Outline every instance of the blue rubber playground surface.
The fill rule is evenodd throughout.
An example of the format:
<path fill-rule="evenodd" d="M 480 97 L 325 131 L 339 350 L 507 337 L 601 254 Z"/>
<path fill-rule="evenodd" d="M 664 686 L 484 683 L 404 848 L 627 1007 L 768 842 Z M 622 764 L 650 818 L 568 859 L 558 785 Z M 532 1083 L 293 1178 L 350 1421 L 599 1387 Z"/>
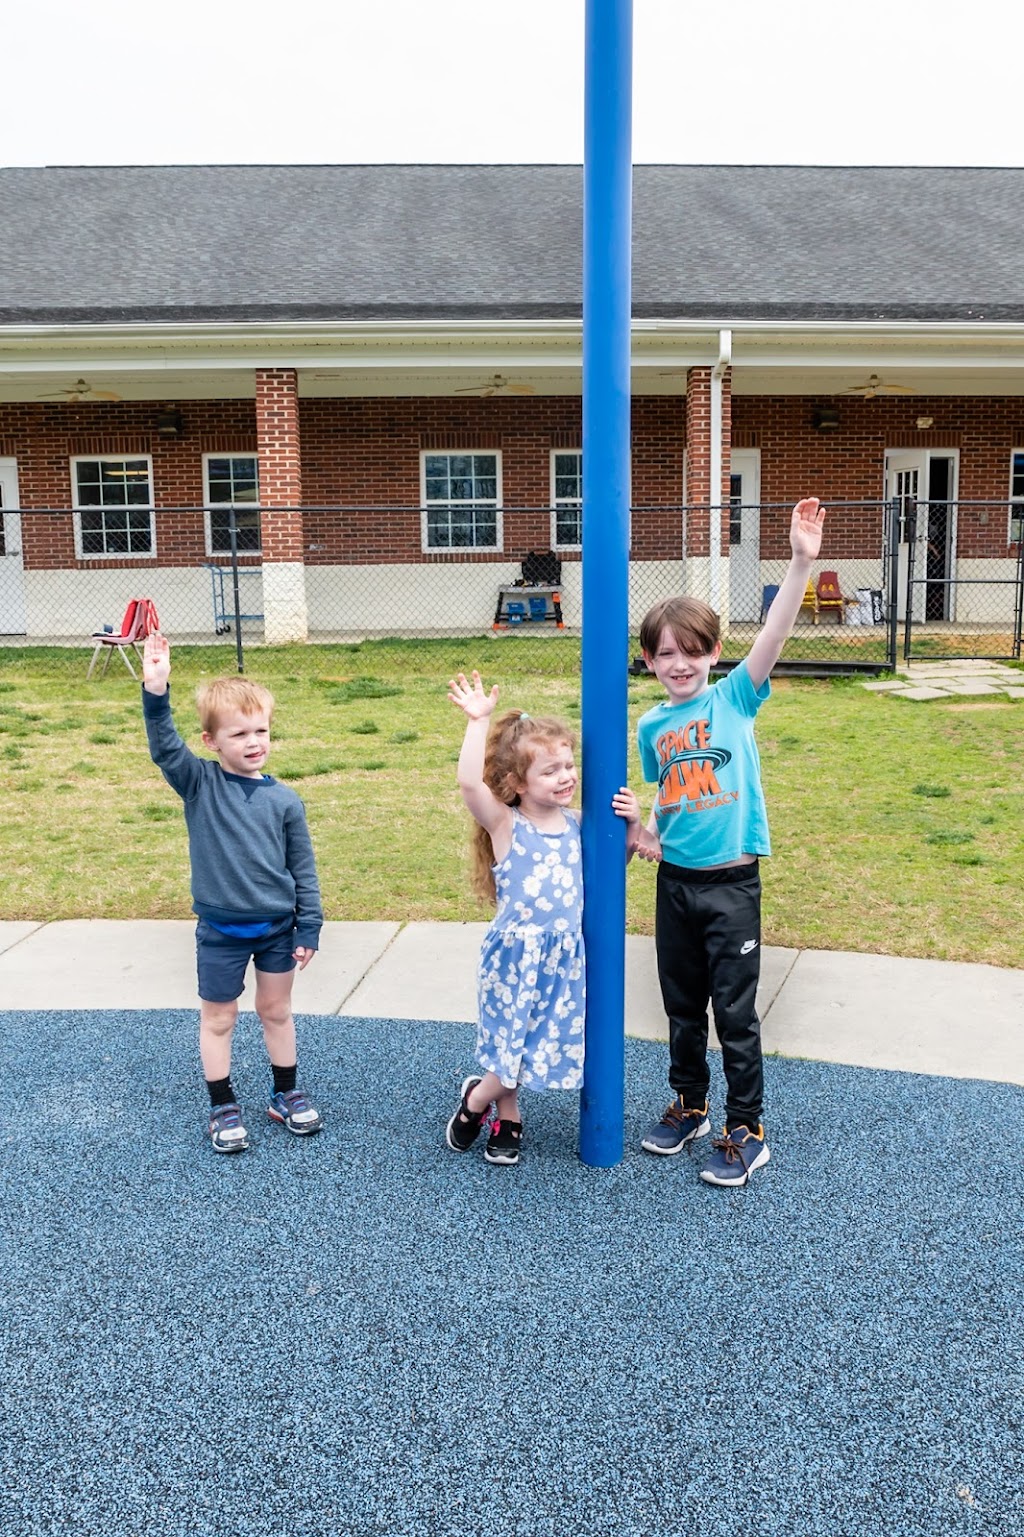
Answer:
<path fill-rule="evenodd" d="M 744 1191 L 719 1191 L 697 1179 L 701 1156 L 656 1159 L 635 1150 L 639 1131 L 666 1100 L 664 1047 L 627 1043 L 627 1157 L 616 1170 L 590 1171 L 576 1159 L 576 1096 L 529 1097 L 522 1166 L 507 1171 L 445 1149 L 442 1131 L 471 1058 L 467 1026 L 318 1017 L 299 1020 L 304 1075 L 326 1118 L 322 1136 L 303 1142 L 262 1118 L 266 1072 L 254 1017 L 242 1017 L 233 1076 L 254 1136 L 250 1154 L 218 1159 L 205 1144 L 193 1012 L 10 1012 L 0 1015 L 8 1109 L 3 1132 L 2 1313 L 6 1379 L 1 1532 L 228 1537 L 433 1537 L 699 1534 L 703 1537 L 941 1537 L 1019 1532 L 1024 1486 L 1024 1362 L 1021 1212 L 1024 1089 L 769 1058 L 772 1161 Z"/>

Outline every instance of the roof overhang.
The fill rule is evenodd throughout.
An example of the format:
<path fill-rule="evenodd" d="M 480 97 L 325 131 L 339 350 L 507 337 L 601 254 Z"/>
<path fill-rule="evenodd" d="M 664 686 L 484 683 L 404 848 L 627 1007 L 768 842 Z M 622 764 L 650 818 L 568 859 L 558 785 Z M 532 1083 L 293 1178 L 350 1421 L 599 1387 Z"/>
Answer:
<path fill-rule="evenodd" d="M 421 319 L 396 321 L 162 322 L 69 325 L 9 324 L 0 326 L 0 401 L 33 402 L 50 388 L 86 374 L 94 388 L 114 390 L 126 400 L 252 398 L 257 367 L 296 368 L 304 397 L 443 396 L 478 385 L 497 372 L 539 394 L 579 395 L 582 377 L 582 327 L 579 319 L 486 321 Z M 632 321 L 633 390 L 638 395 L 678 395 L 685 391 L 687 370 L 717 362 L 722 329 L 732 332 L 732 385 L 735 395 L 839 395 L 874 372 L 924 395 L 1024 395 L 1024 321 L 885 321 L 751 320 L 723 315 L 712 322 L 682 316 Z"/>

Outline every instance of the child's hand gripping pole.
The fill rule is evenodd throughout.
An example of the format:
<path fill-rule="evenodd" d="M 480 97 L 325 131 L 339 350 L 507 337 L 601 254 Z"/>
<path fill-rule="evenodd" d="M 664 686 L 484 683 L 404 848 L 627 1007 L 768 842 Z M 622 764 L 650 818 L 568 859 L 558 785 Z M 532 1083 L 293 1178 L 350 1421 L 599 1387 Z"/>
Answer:
<path fill-rule="evenodd" d="M 642 859 L 657 863 L 663 858 L 660 842 L 652 828 L 643 826 L 641 808 L 635 792 L 624 786 L 612 797 L 612 808 L 615 814 L 627 821 L 626 842 L 627 863 L 635 854 Z"/>

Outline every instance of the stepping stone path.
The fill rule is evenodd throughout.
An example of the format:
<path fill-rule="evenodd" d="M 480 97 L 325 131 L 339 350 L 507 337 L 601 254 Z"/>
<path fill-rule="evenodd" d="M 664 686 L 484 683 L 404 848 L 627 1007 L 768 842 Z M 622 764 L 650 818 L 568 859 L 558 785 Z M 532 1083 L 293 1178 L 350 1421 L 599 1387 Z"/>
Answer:
<path fill-rule="evenodd" d="M 887 680 L 866 682 L 863 686 L 870 691 L 888 693 L 903 700 L 922 701 L 940 698 L 990 696 L 1024 700 L 1024 672 L 995 661 L 976 660 L 914 661 L 900 666 L 896 677 Z"/>

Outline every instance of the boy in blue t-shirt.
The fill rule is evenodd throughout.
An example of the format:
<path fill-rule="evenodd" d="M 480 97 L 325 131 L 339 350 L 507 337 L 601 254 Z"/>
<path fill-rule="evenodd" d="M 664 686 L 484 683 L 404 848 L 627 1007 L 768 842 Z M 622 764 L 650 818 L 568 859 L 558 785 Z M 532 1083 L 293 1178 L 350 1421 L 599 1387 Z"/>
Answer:
<path fill-rule="evenodd" d="M 639 720 L 638 743 L 645 780 L 659 786 L 648 827 L 644 828 L 636 795 L 625 787 L 612 799 L 615 812 L 630 822 L 627 848 L 657 863 L 656 948 L 663 1000 L 669 1023 L 671 1104 L 641 1140 L 643 1149 L 656 1154 L 673 1155 L 710 1131 L 707 1002 L 713 1004 L 727 1087 L 724 1129 L 700 1175 L 707 1183 L 740 1186 L 770 1157 L 762 1123 L 763 1073 L 759 1020 L 754 1006 L 760 970 L 760 856 L 771 852 L 754 730 L 756 713 L 770 692 L 769 677 L 795 622 L 821 542 L 824 511 L 817 498 L 806 498 L 792 510 L 790 566 L 747 658 L 712 687 L 708 677 L 721 652 L 719 615 L 699 598 L 667 598 L 648 612 L 639 631 L 644 658 L 669 696 Z"/>

